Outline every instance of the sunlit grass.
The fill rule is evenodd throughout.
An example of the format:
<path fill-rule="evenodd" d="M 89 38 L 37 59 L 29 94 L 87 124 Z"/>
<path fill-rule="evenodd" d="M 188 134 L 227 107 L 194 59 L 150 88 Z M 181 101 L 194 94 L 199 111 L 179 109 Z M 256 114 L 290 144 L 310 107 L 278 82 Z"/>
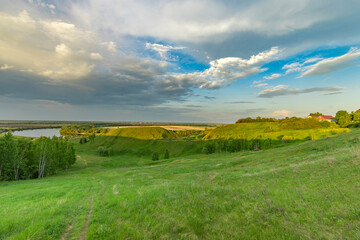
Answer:
<path fill-rule="evenodd" d="M 93 152 L 85 150 L 82 145 L 78 153 L 78 161 L 72 169 L 57 176 L 42 179 L 0 183 L 0 239 L 60 239 L 72 223 L 73 227 L 67 235 L 67 239 L 79 239 L 84 230 L 87 239 L 355 239 L 360 238 L 359 188 L 360 154 L 360 131 L 354 130 L 349 133 L 257 152 L 250 152 L 186 156 L 159 161 L 155 166 L 150 159 L 132 156 L 99 157 Z M 91 204 L 93 198 L 92 210 L 88 228 L 85 227 Z"/>

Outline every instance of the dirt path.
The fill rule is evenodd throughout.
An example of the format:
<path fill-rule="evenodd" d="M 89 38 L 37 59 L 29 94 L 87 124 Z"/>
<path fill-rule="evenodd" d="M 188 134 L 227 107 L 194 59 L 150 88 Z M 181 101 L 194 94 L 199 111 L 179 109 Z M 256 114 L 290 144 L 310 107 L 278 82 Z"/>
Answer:
<path fill-rule="evenodd" d="M 85 239 L 89 224 L 92 214 L 93 206 L 93 201 L 94 197 L 93 195 L 90 201 L 90 205 L 88 214 L 85 222 L 84 227 L 82 231 L 82 233 L 80 237 L 80 240 L 84 240 Z"/>
<path fill-rule="evenodd" d="M 72 222 L 68 227 L 61 237 L 60 239 L 62 240 L 66 240 L 68 236 L 70 233 L 70 232 L 74 225 L 76 220 L 77 216 L 75 216 Z"/>

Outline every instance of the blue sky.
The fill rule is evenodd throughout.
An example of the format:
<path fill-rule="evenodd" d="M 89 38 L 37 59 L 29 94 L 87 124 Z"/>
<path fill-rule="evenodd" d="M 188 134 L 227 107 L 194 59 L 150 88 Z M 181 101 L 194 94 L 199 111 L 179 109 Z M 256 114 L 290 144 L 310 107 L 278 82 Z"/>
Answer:
<path fill-rule="evenodd" d="M 358 94 L 360 90 L 360 30 L 358 26 L 360 2 L 351 0 L 304 1 L 286 0 L 228 1 L 126 0 L 78 0 L 74 1 L 46 0 L 3 0 L 0 9 L 0 119 L 135 121 L 213 122 L 231 123 L 242 117 L 264 116 L 268 117 L 305 116 L 310 112 L 333 114 L 342 109 L 352 111 L 359 109 Z"/>

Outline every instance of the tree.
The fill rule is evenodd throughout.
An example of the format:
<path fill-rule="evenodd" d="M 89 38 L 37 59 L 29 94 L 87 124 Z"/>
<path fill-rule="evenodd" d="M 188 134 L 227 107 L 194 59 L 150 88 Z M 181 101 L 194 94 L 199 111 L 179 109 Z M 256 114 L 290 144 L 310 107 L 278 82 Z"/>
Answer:
<path fill-rule="evenodd" d="M 344 110 L 341 110 L 337 112 L 335 118 L 338 123 L 341 127 L 345 127 L 351 123 L 351 116 L 348 112 Z"/>
<path fill-rule="evenodd" d="M 164 156 L 164 159 L 169 159 L 169 151 L 166 149 Z"/>
<path fill-rule="evenodd" d="M 322 116 L 323 114 L 319 112 L 315 112 L 317 113 L 311 113 L 308 115 L 317 115 Z"/>
<path fill-rule="evenodd" d="M 93 133 L 89 135 L 89 141 L 92 142 L 94 141 L 96 136 L 94 132 Z"/>
<path fill-rule="evenodd" d="M 154 154 L 153 152 L 152 159 L 154 161 L 160 160 L 159 159 L 159 154 L 155 152 Z"/>
<path fill-rule="evenodd" d="M 2 172 L 4 178 L 7 179 L 12 179 L 14 178 L 13 173 L 13 166 L 15 163 L 17 159 L 17 152 L 16 143 L 12 134 L 10 130 L 4 137 L 3 153 Z"/>
<path fill-rule="evenodd" d="M 14 173 L 14 180 L 19 180 L 21 172 L 23 174 L 27 171 L 26 169 L 27 164 L 30 154 L 31 148 L 32 146 L 30 141 L 22 139 L 19 139 L 17 143 L 17 156 L 15 160 L 15 162 L 14 160 L 12 166 Z"/>
<path fill-rule="evenodd" d="M 355 111 L 357 112 L 353 112 L 352 111 L 351 116 L 352 121 L 356 122 L 360 121 L 360 110 Z"/>

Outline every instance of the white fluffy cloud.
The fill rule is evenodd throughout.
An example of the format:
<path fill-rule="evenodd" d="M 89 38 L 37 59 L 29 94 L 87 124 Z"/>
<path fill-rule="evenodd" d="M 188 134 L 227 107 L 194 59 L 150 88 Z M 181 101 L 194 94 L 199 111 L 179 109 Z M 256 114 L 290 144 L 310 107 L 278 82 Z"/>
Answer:
<path fill-rule="evenodd" d="M 275 79 L 281 77 L 282 75 L 283 74 L 274 73 L 269 76 L 265 76 L 264 79 L 269 80 Z"/>
<path fill-rule="evenodd" d="M 210 67 L 202 72 L 198 72 L 189 74 L 185 74 L 186 77 L 202 82 L 199 88 L 206 89 L 214 89 L 223 87 L 228 86 L 232 83 L 239 79 L 247 77 L 268 70 L 262 67 L 262 65 L 277 58 L 279 55 L 280 51 L 278 47 L 273 47 L 271 49 L 252 56 L 248 59 L 244 59 L 236 57 L 231 57 L 218 59 L 210 62 Z"/>
<path fill-rule="evenodd" d="M 2 36 L 0 40 L 0 63 L 6 63 L 13 66 L 14 70 L 32 72 L 42 76 L 45 76 L 55 80 L 72 79 L 78 79 L 88 76 L 95 67 L 91 62 L 94 57 L 99 58 L 99 55 L 92 55 L 86 52 L 88 47 L 97 45 L 91 34 L 78 28 L 74 25 L 56 20 L 54 21 L 31 18 L 25 10 L 16 16 L 0 13 L 0 35 Z"/>
<path fill-rule="evenodd" d="M 90 56 L 91 59 L 94 60 L 99 61 L 103 60 L 103 58 L 101 54 L 97 53 L 91 53 Z"/>
<path fill-rule="evenodd" d="M 169 58 L 168 53 L 169 51 L 178 50 L 182 50 L 186 48 L 187 47 L 177 47 L 166 45 L 166 46 L 161 44 L 151 43 L 146 43 L 146 49 L 150 49 L 157 52 L 162 59 L 165 60 L 174 60 L 174 58 Z"/>

